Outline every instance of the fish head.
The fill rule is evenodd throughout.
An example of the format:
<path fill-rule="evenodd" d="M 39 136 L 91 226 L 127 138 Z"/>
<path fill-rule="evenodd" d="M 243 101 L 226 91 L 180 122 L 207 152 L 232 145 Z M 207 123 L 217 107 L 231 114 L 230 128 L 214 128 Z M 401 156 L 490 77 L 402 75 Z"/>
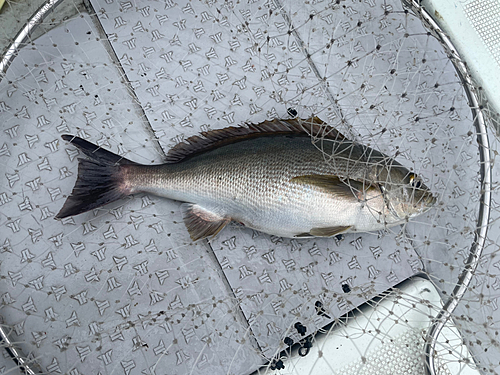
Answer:
<path fill-rule="evenodd" d="M 430 190 L 424 183 L 421 177 L 396 162 L 386 168 L 385 173 L 381 173 L 380 177 L 386 176 L 383 178 L 378 178 L 379 187 L 384 197 L 385 203 L 390 213 L 397 219 L 401 221 L 405 221 L 426 212 L 434 206 L 437 200 Z"/>

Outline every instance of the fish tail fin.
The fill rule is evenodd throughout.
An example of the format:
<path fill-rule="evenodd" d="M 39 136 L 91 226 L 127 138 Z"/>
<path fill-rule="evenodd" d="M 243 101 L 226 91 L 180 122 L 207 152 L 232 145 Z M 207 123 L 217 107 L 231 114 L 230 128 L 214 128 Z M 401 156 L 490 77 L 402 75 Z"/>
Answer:
<path fill-rule="evenodd" d="M 70 216 L 77 215 L 105 205 L 112 202 L 132 194 L 132 190 L 126 180 L 128 165 L 138 165 L 131 161 L 80 138 L 69 135 L 62 135 L 63 139 L 70 142 L 81 150 L 90 159 L 85 159 L 79 158 L 78 173 L 77 179 L 72 192 L 55 218 L 60 219 Z"/>

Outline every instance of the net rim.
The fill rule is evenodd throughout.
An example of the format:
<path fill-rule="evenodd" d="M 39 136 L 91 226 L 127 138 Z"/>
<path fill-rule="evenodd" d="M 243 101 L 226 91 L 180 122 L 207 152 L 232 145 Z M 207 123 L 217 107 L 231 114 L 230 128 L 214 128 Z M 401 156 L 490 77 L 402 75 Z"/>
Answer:
<path fill-rule="evenodd" d="M 20 50 L 24 47 L 32 34 L 56 7 L 64 1 L 62 0 L 48 0 L 36 10 L 16 36 L 13 41 L 2 55 L 0 61 L 0 81 L 3 80 L 8 69 Z M 0 324 L 0 342 L 4 342 L 6 350 L 9 355 L 25 374 L 30 375 L 40 374 L 41 370 L 35 362 L 31 361 L 17 348 L 13 344 L 5 327 Z"/>
<path fill-rule="evenodd" d="M 403 5 L 420 18 L 424 25 L 445 49 L 463 85 L 473 117 L 476 130 L 480 161 L 481 195 L 479 202 L 479 211 L 474 240 L 469 252 L 465 267 L 460 276 L 451 295 L 435 318 L 425 340 L 425 367 L 426 375 L 438 375 L 438 370 L 435 361 L 437 353 L 436 348 L 438 336 L 465 294 L 469 287 L 485 246 L 491 207 L 492 169 L 492 163 L 489 151 L 490 145 L 488 131 L 479 101 L 479 97 L 473 88 L 475 87 L 466 65 L 459 54 L 453 43 L 422 5 L 419 0 L 402 0 Z"/>

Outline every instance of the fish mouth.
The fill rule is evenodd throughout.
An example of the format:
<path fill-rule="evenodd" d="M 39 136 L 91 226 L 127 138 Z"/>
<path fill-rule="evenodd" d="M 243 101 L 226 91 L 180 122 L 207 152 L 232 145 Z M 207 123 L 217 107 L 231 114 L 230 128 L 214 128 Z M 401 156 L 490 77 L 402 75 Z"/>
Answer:
<path fill-rule="evenodd" d="M 430 194 L 429 195 L 426 200 L 425 203 L 427 206 L 434 206 L 436 204 L 437 200 L 437 199 L 434 195 Z"/>
<path fill-rule="evenodd" d="M 433 194 L 429 194 L 426 198 L 424 203 L 425 203 L 426 206 L 430 208 L 431 207 L 435 205 L 437 201 L 437 199 Z"/>
<path fill-rule="evenodd" d="M 428 211 L 432 208 L 433 208 L 437 201 L 437 197 L 435 197 L 432 193 L 428 192 L 429 193 L 424 194 L 416 204 L 413 204 L 413 210 L 412 208 L 408 208 L 410 212 L 409 217 L 415 217 L 424 213 Z"/>

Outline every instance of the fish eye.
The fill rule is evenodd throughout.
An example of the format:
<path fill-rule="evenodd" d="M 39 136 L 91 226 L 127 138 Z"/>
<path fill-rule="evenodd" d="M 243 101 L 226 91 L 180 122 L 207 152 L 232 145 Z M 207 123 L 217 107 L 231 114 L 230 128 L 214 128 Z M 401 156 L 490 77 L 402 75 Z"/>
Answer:
<path fill-rule="evenodd" d="M 421 181 L 417 179 L 416 175 L 412 173 L 412 174 L 409 175 L 409 178 L 410 184 L 413 188 L 417 188 L 418 189 L 422 186 L 422 182 Z"/>

